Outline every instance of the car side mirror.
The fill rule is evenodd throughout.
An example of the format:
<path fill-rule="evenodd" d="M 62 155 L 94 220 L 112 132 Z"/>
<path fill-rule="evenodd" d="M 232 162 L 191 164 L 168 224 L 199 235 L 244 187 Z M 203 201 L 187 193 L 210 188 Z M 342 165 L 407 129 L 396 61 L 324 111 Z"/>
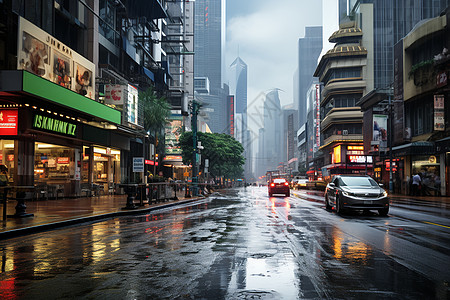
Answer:
<path fill-rule="evenodd" d="M 381 183 L 377 184 L 381 187 L 385 186 Z"/>
<path fill-rule="evenodd" d="M 331 187 L 335 187 L 335 183 L 331 183 L 333 182 L 329 183 L 330 188 Z"/>

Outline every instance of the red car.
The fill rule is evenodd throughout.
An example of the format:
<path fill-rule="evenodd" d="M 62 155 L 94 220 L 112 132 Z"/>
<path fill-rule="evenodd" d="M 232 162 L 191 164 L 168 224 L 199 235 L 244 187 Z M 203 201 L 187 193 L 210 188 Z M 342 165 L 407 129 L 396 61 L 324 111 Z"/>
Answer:
<path fill-rule="evenodd" d="M 290 196 L 290 190 L 289 183 L 286 179 L 282 178 L 276 178 L 272 179 L 268 186 L 268 192 L 270 197 L 274 195 L 275 194 L 283 194 L 286 196 Z"/>

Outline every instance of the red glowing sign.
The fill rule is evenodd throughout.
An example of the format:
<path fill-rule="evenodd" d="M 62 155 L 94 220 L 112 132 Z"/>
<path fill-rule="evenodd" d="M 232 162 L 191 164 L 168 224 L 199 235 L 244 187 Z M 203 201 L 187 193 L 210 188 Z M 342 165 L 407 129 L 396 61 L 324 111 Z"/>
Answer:
<path fill-rule="evenodd" d="M 17 135 L 18 121 L 18 111 L 16 110 L 0 110 L 0 135 Z"/>
<path fill-rule="evenodd" d="M 145 164 L 148 165 L 155 165 L 155 162 L 151 160 L 145 160 Z M 158 166 L 158 162 L 156 162 L 156 166 Z"/>
<path fill-rule="evenodd" d="M 58 157 L 57 160 L 57 164 L 69 164 L 69 157 Z"/>

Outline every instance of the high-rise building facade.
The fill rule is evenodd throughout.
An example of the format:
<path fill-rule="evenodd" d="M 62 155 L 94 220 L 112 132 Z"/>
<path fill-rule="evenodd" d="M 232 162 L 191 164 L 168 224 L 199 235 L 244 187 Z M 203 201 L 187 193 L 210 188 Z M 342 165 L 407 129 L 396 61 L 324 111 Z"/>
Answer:
<path fill-rule="evenodd" d="M 195 78 L 206 78 L 209 82 L 209 93 L 203 93 L 199 96 L 199 100 L 204 102 L 209 118 L 209 126 L 213 132 L 224 133 L 229 131 L 228 126 L 226 105 L 228 93 L 228 89 L 223 87 L 224 53 L 223 54 L 225 35 L 225 0 L 196 0 L 194 16 L 195 14 L 194 65 L 194 74 Z M 194 91 L 201 93 L 199 90 Z"/>
<path fill-rule="evenodd" d="M 330 42 L 336 43 L 335 47 L 327 52 L 321 59 L 314 74 L 323 84 L 323 89 L 321 93 L 320 110 L 320 134 L 323 139 L 320 148 L 323 152 L 323 166 L 315 165 L 313 171 L 322 171 L 322 176 L 326 178 L 336 174 L 357 173 L 363 171 L 366 166 L 361 164 L 359 159 L 353 159 L 358 155 L 363 154 L 362 117 L 361 109 L 356 104 L 365 91 L 366 85 L 364 78 L 366 73 L 367 57 L 367 51 L 361 43 L 363 32 L 353 22 L 340 23 L 340 29 L 329 38 Z"/>
<path fill-rule="evenodd" d="M 260 164 L 263 171 L 276 170 L 279 165 L 283 162 L 282 132 L 283 128 L 282 119 L 283 114 L 281 108 L 278 89 L 274 89 L 267 93 L 265 98 L 263 112 L 264 131 L 263 132 L 263 142 L 260 146 L 259 151 L 260 155 L 258 164 Z"/>
<path fill-rule="evenodd" d="M 298 101 L 293 101 L 298 103 L 298 107 L 297 107 L 299 115 L 299 127 L 306 123 L 306 94 L 313 79 L 313 74 L 316 67 L 319 56 L 322 49 L 322 29 L 321 25 L 316 27 L 305 27 L 305 37 L 299 39 L 298 44 L 298 97 Z"/>
<path fill-rule="evenodd" d="M 235 138 L 244 146 L 244 156 L 246 160 L 244 167 L 244 174 L 246 178 L 252 177 L 251 160 L 251 140 L 249 137 L 248 129 L 247 106 L 247 64 L 238 56 L 230 66 L 229 78 L 230 94 L 235 96 L 235 113 L 239 121 L 236 125 Z"/>

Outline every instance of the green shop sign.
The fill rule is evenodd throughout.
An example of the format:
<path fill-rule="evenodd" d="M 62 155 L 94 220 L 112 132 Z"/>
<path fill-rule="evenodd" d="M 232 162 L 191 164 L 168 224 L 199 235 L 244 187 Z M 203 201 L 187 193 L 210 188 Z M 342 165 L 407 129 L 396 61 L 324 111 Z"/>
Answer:
<path fill-rule="evenodd" d="M 62 134 L 64 134 L 72 136 L 76 136 L 76 131 L 77 125 L 64 121 L 36 114 L 34 117 L 33 126 L 34 128 L 39 129 L 46 130 Z"/>

